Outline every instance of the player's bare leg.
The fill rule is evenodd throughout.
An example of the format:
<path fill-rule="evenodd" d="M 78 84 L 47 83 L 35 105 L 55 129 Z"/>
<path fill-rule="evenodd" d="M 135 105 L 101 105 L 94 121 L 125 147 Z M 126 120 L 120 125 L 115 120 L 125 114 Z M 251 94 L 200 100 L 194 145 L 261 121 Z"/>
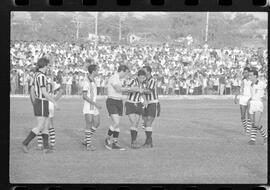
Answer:
<path fill-rule="evenodd" d="M 28 151 L 28 146 L 31 141 L 41 132 L 39 131 L 43 131 L 44 127 L 45 127 L 46 117 L 36 117 L 37 119 L 37 127 L 33 128 L 30 132 L 26 139 L 24 140 L 22 144 L 23 144 L 22 148 L 25 153 L 28 153 L 29 149 Z"/>
<path fill-rule="evenodd" d="M 153 131 L 152 126 L 153 122 L 155 118 L 150 116 L 148 116 L 146 120 L 146 127 L 145 131 L 146 135 L 146 140 L 143 146 L 144 147 L 148 148 L 152 148 L 153 147 L 152 132 Z"/>
<path fill-rule="evenodd" d="M 53 117 L 50 117 L 49 120 L 49 134 L 50 144 L 50 148 L 53 150 L 55 150 L 55 134 L 56 136 L 55 131 L 53 120 Z"/>
<path fill-rule="evenodd" d="M 139 115 L 135 114 L 130 114 L 128 115 L 131 125 L 130 129 L 131 137 L 131 148 L 136 149 L 140 147 L 138 144 L 137 139 L 138 127 L 140 120 L 141 117 Z"/>
<path fill-rule="evenodd" d="M 263 139 L 263 144 L 266 144 L 267 142 L 267 135 L 266 130 L 262 124 L 261 125 L 262 112 L 255 112 L 255 126 L 256 128 L 260 133 L 264 140 Z"/>
<path fill-rule="evenodd" d="M 141 125 L 142 129 L 146 129 L 145 128 L 146 123 L 145 125 L 146 120 L 145 122 L 146 118 L 147 117 L 142 116 L 142 121 Z"/>
<path fill-rule="evenodd" d="M 91 130 L 90 128 L 92 134 L 91 135 L 92 141 L 93 143 L 93 138 L 96 131 L 100 124 L 100 116 L 99 114 L 97 115 L 93 115 L 92 120 L 92 125 Z M 96 150 L 96 149 L 92 143 L 91 146 L 87 149 L 90 149 L 92 151 Z"/>
<path fill-rule="evenodd" d="M 95 130 L 93 128 L 93 122 L 94 118 L 93 120 L 94 115 L 90 114 L 85 114 L 86 129 L 85 130 L 85 137 L 86 149 L 89 150 L 94 151 L 95 149 L 95 148 L 92 144 L 92 140 L 93 134 Z"/>
<path fill-rule="evenodd" d="M 111 114 L 112 125 L 111 125 L 107 136 L 105 142 L 105 147 L 108 149 L 114 149 L 121 150 L 125 150 L 125 149 L 121 147 L 118 143 L 118 139 L 120 131 L 119 125 L 120 123 L 120 118 L 122 117 L 117 114 Z M 106 144 L 106 143 L 110 138 L 110 131 L 112 131 L 113 141 L 112 145 L 111 147 Z"/>
<path fill-rule="evenodd" d="M 45 122 L 44 126 L 45 125 L 43 130 L 41 131 L 42 135 L 43 143 L 43 152 L 46 153 L 50 153 L 53 151 L 50 149 L 49 142 L 49 128 L 48 130 L 50 123 L 50 118 L 46 118 Z"/>
<path fill-rule="evenodd" d="M 241 120 L 242 125 L 244 129 L 244 132 L 247 133 L 247 126 L 248 122 L 247 124 L 248 121 L 246 117 L 247 107 L 248 106 L 240 105 Z"/>
<path fill-rule="evenodd" d="M 254 145 L 256 141 L 256 137 L 257 133 L 258 130 L 262 128 L 260 128 L 262 113 L 260 112 L 255 112 L 255 113 L 251 115 L 252 122 L 251 137 L 249 143 L 250 145 Z"/>

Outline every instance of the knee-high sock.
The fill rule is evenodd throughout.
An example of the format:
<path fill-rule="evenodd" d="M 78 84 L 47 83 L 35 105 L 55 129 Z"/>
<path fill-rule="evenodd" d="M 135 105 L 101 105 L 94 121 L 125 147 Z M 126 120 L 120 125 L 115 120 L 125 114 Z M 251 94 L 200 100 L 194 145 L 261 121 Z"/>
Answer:
<path fill-rule="evenodd" d="M 49 135 L 51 147 L 52 146 L 56 145 L 55 144 L 55 137 L 56 135 L 55 128 L 53 127 L 49 129 Z"/>
<path fill-rule="evenodd" d="M 254 125 L 253 127 L 252 125 L 251 131 L 250 135 L 251 133 L 250 140 L 252 141 L 256 141 L 257 129 Z"/>
<path fill-rule="evenodd" d="M 259 129 L 260 133 L 261 134 L 263 138 L 267 138 L 267 134 L 266 131 L 262 125 L 261 125 Z"/>
<path fill-rule="evenodd" d="M 43 147 L 43 142 L 42 135 L 40 132 L 37 136 L 38 147 Z"/>

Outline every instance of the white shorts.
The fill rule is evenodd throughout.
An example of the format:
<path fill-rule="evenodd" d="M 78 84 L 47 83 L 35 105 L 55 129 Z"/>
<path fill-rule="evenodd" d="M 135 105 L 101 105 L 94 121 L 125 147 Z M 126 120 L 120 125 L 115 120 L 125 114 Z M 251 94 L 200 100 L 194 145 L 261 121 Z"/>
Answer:
<path fill-rule="evenodd" d="M 53 118 L 54 116 L 54 104 L 53 103 L 49 101 L 49 118 Z"/>
<path fill-rule="evenodd" d="M 84 106 L 83 111 L 84 116 L 86 114 L 96 115 L 94 116 L 99 115 L 99 111 L 96 107 L 92 110 L 89 110 L 91 109 L 87 106 Z"/>
<path fill-rule="evenodd" d="M 256 112 L 263 112 L 263 105 L 262 101 L 256 100 L 251 100 L 250 103 L 249 113 L 252 114 L 254 114 Z"/>
<path fill-rule="evenodd" d="M 248 101 L 250 98 L 250 96 L 248 96 L 240 95 L 239 98 L 239 104 L 242 105 L 247 106 Z"/>

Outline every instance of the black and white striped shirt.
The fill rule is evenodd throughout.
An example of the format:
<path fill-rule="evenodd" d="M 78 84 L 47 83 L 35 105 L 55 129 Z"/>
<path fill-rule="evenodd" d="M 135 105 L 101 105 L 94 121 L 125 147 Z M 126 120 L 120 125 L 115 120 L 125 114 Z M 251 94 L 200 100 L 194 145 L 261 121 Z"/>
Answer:
<path fill-rule="evenodd" d="M 42 95 L 41 88 L 45 87 L 46 89 L 48 88 L 47 85 L 47 78 L 45 74 L 39 71 L 35 73 L 34 79 L 33 83 L 35 91 L 35 97 L 38 99 L 47 100 L 43 94 Z"/>
<path fill-rule="evenodd" d="M 141 93 L 137 92 L 130 92 L 128 93 L 128 97 L 127 101 L 130 102 L 135 103 L 139 103 L 141 100 Z M 141 88 L 143 87 L 141 83 L 139 82 L 138 78 L 134 78 L 136 79 L 132 79 L 128 85 L 126 86 L 131 87 L 141 87 Z"/>
<path fill-rule="evenodd" d="M 158 98 L 157 89 L 156 83 L 157 85 L 156 79 L 151 76 L 146 82 L 146 88 L 152 92 L 150 94 L 148 93 L 145 94 L 146 98 L 146 99 L 148 102 L 149 103 L 155 103 L 159 102 Z"/>

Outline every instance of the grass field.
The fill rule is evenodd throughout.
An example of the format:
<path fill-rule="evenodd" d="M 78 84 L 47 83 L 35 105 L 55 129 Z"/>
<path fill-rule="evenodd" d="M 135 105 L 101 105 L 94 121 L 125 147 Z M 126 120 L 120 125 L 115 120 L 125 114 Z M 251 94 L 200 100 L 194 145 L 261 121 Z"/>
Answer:
<path fill-rule="evenodd" d="M 120 143 L 128 148 L 124 151 L 110 151 L 104 148 L 104 138 L 109 125 L 109 120 L 105 106 L 105 100 L 99 100 L 103 107 L 101 114 L 101 124 L 96 133 L 94 143 L 97 148 L 96 152 L 87 152 L 81 143 L 83 138 L 84 120 L 82 113 L 82 100 L 78 98 L 61 99 L 59 103 L 61 110 L 55 113 L 56 140 L 57 152 L 50 154 L 43 154 L 41 150 L 36 150 L 36 139 L 30 145 L 30 153 L 24 154 L 21 149 L 21 143 L 29 132 L 36 124 L 29 98 L 11 98 L 10 103 L 10 183 L 17 183 L 146 183 L 177 183 L 194 184 L 205 183 L 251 183 L 262 184 L 267 183 L 267 146 L 262 144 L 262 138 L 258 134 L 256 145 L 252 146 L 247 144 L 249 137 L 243 133 L 240 121 L 239 105 L 235 105 L 232 100 L 213 100 L 209 99 L 193 100 L 161 100 L 161 117 L 155 120 L 153 136 L 154 148 L 133 150 L 129 148 L 130 139 L 128 118 L 124 116 L 121 123 Z M 144 131 L 140 128 L 138 136 L 139 142 L 143 143 L 145 139 Z M 266 110 L 262 117 L 263 124 L 267 126 L 267 115 Z"/>

